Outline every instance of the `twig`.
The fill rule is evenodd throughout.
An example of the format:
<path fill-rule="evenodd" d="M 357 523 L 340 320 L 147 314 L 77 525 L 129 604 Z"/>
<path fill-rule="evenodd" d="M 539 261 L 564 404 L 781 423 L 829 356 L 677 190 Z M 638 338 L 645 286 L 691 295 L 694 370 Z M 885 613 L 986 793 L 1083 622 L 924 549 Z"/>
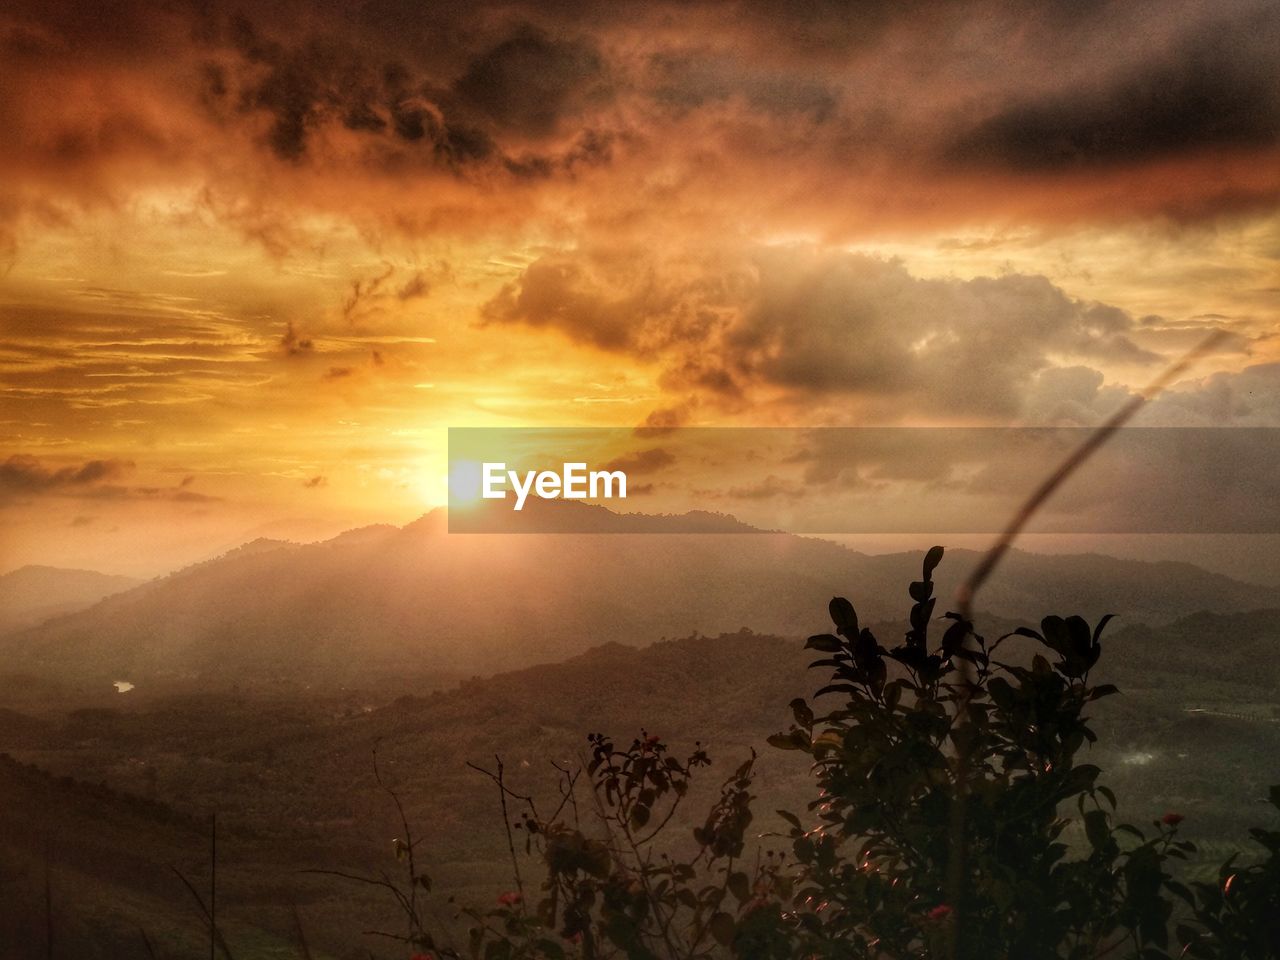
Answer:
<path fill-rule="evenodd" d="M 520 905 L 522 912 L 525 908 L 524 888 L 517 855 L 507 801 L 508 794 L 529 804 L 533 809 L 533 801 L 531 797 L 515 794 L 506 787 L 504 777 L 504 765 L 501 757 L 495 754 L 496 774 L 469 762 L 468 766 L 486 775 L 497 785 L 504 827 L 517 890 L 520 896 Z"/>
<path fill-rule="evenodd" d="M 552 814 L 549 822 L 555 823 L 567 804 L 571 804 L 574 814 L 575 827 L 579 826 L 578 819 L 578 811 L 576 799 L 576 782 L 582 771 L 581 767 L 573 771 L 567 767 L 562 767 L 554 761 L 550 761 L 552 767 L 561 773 L 563 781 L 560 785 L 561 797 L 560 803 Z"/>
<path fill-rule="evenodd" d="M 217 947 L 223 954 L 226 960 L 233 960 L 232 954 L 220 930 L 212 921 L 212 917 L 203 899 L 193 884 L 175 867 L 171 863 L 170 868 L 191 894 L 201 913 L 210 924 L 211 935 L 214 939 Z"/>
<path fill-rule="evenodd" d="M 1167 369 L 1101 425 L 1046 478 L 1017 511 L 1003 532 L 966 579 L 958 591 L 957 600 L 960 615 L 966 620 L 971 619 L 973 598 L 1029 521 L 1050 496 L 1147 403 L 1216 347 L 1227 335 L 1222 331 L 1216 331 Z"/>
<path fill-rule="evenodd" d="M 216 810 L 211 814 L 210 835 L 210 903 L 209 912 L 210 934 L 210 960 L 216 960 L 215 950 L 216 910 L 217 876 L 217 825 Z"/>
<path fill-rule="evenodd" d="M 413 837 L 411 828 L 398 793 L 384 782 L 381 776 L 377 753 L 379 743 L 375 742 L 372 752 L 372 762 L 376 782 L 391 798 L 395 805 L 404 835 L 404 839 L 409 877 L 409 892 L 406 898 L 388 879 L 385 883 L 400 899 L 405 910 L 409 924 L 409 940 L 423 928 L 417 910 L 417 886 L 418 876 L 416 868 L 415 853 L 416 842 Z"/>

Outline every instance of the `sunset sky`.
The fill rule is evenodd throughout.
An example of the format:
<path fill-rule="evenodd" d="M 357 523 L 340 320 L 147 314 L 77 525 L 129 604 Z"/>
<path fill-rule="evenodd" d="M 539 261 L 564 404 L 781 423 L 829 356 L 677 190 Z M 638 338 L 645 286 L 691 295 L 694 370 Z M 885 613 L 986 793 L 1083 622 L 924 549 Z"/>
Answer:
<path fill-rule="evenodd" d="M 258 536 L 311 537 L 367 522 L 406 522 L 445 500 L 445 430 L 451 426 L 1093 425 L 1211 330 L 1228 332 L 1218 351 L 1144 413 L 1144 424 L 1280 427 L 1280 14 L 1275 2 L 949 2 L 431 3 L 390 0 L 345 3 L 15 2 L 0 7 L 0 571 L 38 562 L 153 575 Z"/>

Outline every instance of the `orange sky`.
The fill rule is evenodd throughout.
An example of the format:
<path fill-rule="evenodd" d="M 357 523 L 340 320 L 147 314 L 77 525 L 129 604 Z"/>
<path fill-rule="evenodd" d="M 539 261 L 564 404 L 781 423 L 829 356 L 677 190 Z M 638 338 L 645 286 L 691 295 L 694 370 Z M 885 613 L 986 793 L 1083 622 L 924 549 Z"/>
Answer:
<path fill-rule="evenodd" d="M 0 525 L 0 571 L 35 561 L 152 575 L 257 535 L 310 536 L 372 521 L 404 522 L 444 499 L 446 427 L 484 425 L 1093 423 L 1212 328 L 1232 333 L 1222 350 L 1151 412 L 1152 423 L 1280 426 L 1280 369 L 1273 334 L 1280 319 L 1280 83 L 1273 65 L 1280 20 L 1270 2 L 927 3 L 445 4 L 377 0 L 359 5 L 267 3 L 248 15 L 209 4 L 11 3 L 0 16 Z"/>

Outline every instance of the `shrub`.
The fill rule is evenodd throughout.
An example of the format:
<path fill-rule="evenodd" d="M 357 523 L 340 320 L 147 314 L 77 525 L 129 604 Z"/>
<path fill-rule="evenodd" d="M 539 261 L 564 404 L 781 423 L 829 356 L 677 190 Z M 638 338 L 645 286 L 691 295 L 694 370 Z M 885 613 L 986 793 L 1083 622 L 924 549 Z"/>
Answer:
<path fill-rule="evenodd" d="M 1080 750 L 1097 739 L 1087 716 L 1091 705 L 1117 690 L 1091 682 L 1108 618 L 1092 627 L 1079 617 L 1045 617 L 1038 630 L 1021 628 L 990 643 L 959 613 L 935 618 L 933 573 L 944 553 L 938 546 L 924 556 L 921 579 L 910 583 L 909 630 L 891 649 L 860 624 L 853 603 L 836 597 L 829 606 L 834 631 L 810 637 L 805 647 L 822 655 L 810 665 L 831 675 L 811 700 L 792 701 L 793 725 L 768 743 L 808 757 L 817 790 L 803 816 L 781 810 L 791 851 L 787 857 L 748 852 L 754 754 L 733 771 L 682 851 L 667 841 L 696 774 L 712 763 L 700 745 L 678 758 L 661 739 L 644 733 L 623 748 L 602 733 L 589 736 L 590 756 L 582 768 L 562 768 L 560 798 L 548 816 L 506 784 L 501 766 L 484 772 L 498 785 L 516 885 L 490 910 L 464 909 L 472 930 L 466 948 L 455 947 L 421 922 L 415 896 L 431 884 L 412 862 L 412 839 L 396 843 L 408 866 L 405 886 L 389 884 L 409 919 L 404 942 L 421 956 L 511 960 L 624 957 L 628 960 L 683 960 L 720 955 L 763 960 L 991 960 L 1191 957 L 1231 960 L 1280 958 L 1280 831 L 1253 830 L 1269 857 L 1248 867 L 1225 864 L 1216 883 L 1182 884 L 1171 871 L 1195 849 L 1179 836 L 1180 815 L 1167 813 L 1145 830 L 1115 821 L 1116 798 L 1094 765 L 1079 762 Z M 538 895 L 528 898 L 514 836 L 537 865 Z M 939 618 L 946 625 L 936 643 L 929 633 Z"/>

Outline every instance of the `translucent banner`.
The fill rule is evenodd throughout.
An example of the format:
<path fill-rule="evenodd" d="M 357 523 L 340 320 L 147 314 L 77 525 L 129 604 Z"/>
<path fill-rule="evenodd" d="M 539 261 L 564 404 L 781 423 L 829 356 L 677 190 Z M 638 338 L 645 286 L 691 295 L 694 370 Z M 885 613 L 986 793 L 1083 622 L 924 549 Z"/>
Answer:
<path fill-rule="evenodd" d="M 797 533 L 996 533 L 1031 492 L 1092 432 L 1090 428 L 454 428 L 449 431 L 449 527 L 451 532 L 640 533 L 787 531 Z M 1046 503 L 1027 529 L 1041 533 L 1277 533 L 1280 527 L 1280 428 L 1149 428 L 1122 429 Z"/>

